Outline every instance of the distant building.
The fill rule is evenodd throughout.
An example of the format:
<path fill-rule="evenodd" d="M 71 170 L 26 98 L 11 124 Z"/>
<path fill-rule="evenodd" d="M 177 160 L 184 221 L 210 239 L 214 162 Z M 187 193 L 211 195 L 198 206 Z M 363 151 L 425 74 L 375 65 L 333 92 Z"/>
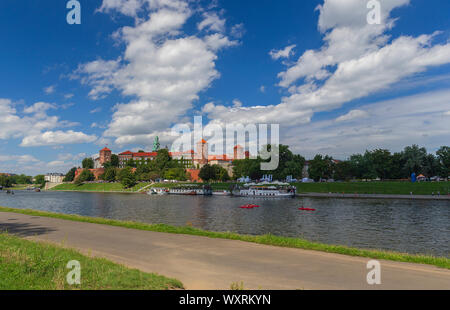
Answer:
<path fill-rule="evenodd" d="M 105 148 L 99 151 L 99 157 L 94 158 L 94 169 L 104 168 L 103 167 L 103 165 L 106 163 L 111 161 L 112 153 L 112 152 L 109 148 L 105 147 Z"/>
<path fill-rule="evenodd" d="M 129 160 L 133 159 L 133 160 L 138 162 L 151 161 L 155 159 L 158 153 L 156 152 L 135 152 L 128 151 L 121 153 L 118 155 L 119 159 L 119 166 L 120 168 L 124 168 Z"/>
<path fill-rule="evenodd" d="M 245 157 L 244 148 L 242 146 L 238 145 L 237 144 L 234 148 L 234 154 L 233 159 L 236 160 L 240 160 L 245 159 Z"/>
<path fill-rule="evenodd" d="M 62 183 L 65 176 L 64 174 L 58 173 L 49 173 L 44 176 L 45 181 L 51 183 Z"/>
<path fill-rule="evenodd" d="M 196 163 L 202 166 L 208 164 L 208 143 L 203 139 L 197 143 L 197 147 L 196 154 L 194 161 Z"/>

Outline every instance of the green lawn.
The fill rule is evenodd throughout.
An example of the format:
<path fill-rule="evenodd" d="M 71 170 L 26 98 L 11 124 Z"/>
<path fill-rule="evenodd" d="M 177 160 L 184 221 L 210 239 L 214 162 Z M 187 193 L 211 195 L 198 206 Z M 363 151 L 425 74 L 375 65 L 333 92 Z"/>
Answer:
<path fill-rule="evenodd" d="M 151 183 L 139 183 L 133 187 L 126 190 L 121 183 L 88 183 L 80 185 L 69 183 L 67 184 L 62 184 L 55 187 L 50 190 L 55 191 L 81 191 L 104 192 L 136 192 L 140 189 L 150 184 Z"/>
<path fill-rule="evenodd" d="M 159 275 L 145 273 L 134 269 L 130 269 L 103 259 L 88 257 L 81 254 L 77 251 L 44 243 L 33 242 L 6 234 L 0 234 L 0 290 L 114 290 L 163 290 L 184 288 L 178 280 L 169 279 Z M 74 260 L 79 261 L 81 268 L 81 280 L 79 285 L 70 286 L 66 280 L 66 276 L 72 270 L 66 268 L 68 262 Z"/>
<path fill-rule="evenodd" d="M 415 195 L 430 195 L 434 192 L 435 196 L 439 191 L 441 195 L 446 195 L 450 194 L 450 182 L 423 182 L 419 183 L 403 182 L 336 182 L 334 183 L 304 183 L 296 184 L 298 193 L 336 193 L 355 194 L 353 193 L 362 194 L 386 194 L 409 195 L 411 192 Z"/>
<path fill-rule="evenodd" d="M 416 255 L 379 250 L 361 249 L 338 245 L 334 245 L 311 242 L 300 238 L 292 238 L 275 236 L 270 234 L 258 236 L 244 235 L 228 232 L 217 232 L 207 231 L 188 226 L 189 227 L 179 227 L 162 224 L 149 224 L 134 222 L 129 222 L 100 218 L 95 218 L 75 215 L 71 215 L 38 211 L 32 210 L 16 209 L 0 207 L 0 212 L 10 212 L 38 216 L 57 218 L 67 220 L 92 223 L 108 225 L 142 230 L 168 233 L 201 236 L 213 238 L 236 240 L 255 243 L 282 247 L 297 248 L 354 256 L 366 257 L 376 259 L 382 259 L 394 261 L 433 265 L 442 268 L 450 269 L 450 259 L 445 257 L 435 257 L 427 255 Z"/>
<path fill-rule="evenodd" d="M 408 195 L 412 192 L 415 195 L 431 195 L 440 192 L 441 196 L 450 194 L 450 182 L 424 182 L 420 183 L 402 182 L 336 182 L 334 183 L 303 183 L 295 184 L 299 193 L 330 193 L 361 194 Z M 130 189 L 124 189 L 120 183 L 102 183 L 100 184 L 85 184 L 78 186 L 74 184 L 64 184 L 57 186 L 51 190 L 87 191 L 100 192 L 135 192 L 151 183 L 139 183 L 134 187 Z M 170 188 L 185 185 L 204 185 L 204 183 L 193 183 L 186 182 L 182 183 L 163 183 L 153 184 L 152 187 L 161 187 Z M 229 190 L 233 183 L 211 183 L 212 190 Z"/>

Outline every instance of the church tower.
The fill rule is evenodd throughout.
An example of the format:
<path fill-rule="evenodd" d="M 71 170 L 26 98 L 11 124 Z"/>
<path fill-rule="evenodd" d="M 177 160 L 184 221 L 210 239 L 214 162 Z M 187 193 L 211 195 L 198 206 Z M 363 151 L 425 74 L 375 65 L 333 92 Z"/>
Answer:
<path fill-rule="evenodd" d="M 203 139 L 197 143 L 196 157 L 195 159 L 200 165 L 204 165 L 208 163 L 208 143 Z"/>

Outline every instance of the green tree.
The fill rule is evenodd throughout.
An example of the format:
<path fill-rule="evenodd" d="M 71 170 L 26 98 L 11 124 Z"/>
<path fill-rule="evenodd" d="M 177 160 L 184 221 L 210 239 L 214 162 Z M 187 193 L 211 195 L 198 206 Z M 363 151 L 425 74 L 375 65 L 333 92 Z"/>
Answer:
<path fill-rule="evenodd" d="M 84 182 L 88 182 L 96 180 L 94 175 L 90 170 L 86 169 L 84 169 L 77 178 L 76 182 L 77 181 L 82 183 Z"/>
<path fill-rule="evenodd" d="M 207 164 L 200 169 L 199 176 L 204 182 L 209 182 L 210 180 L 214 180 L 215 176 L 215 171 L 213 167 L 211 165 Z"/>
<path fill-rule="evenodd" d="M 63 180 L 63 182 L 73 182 L 75 178 L 75 174 L 77 169 L 78 168 L 74 167 L 73 168 L 69 170 L 69 171 L 66 175 Z"/>
<path fill-rule="evenodd" d="M 170 167 L 171 158 L 167 149 L 161 149 L 157 152 L 157 156 L 154 160 L 154 169 L 158 172 L 162 174 Z"/>
<path fill-rule="evenodd" d="M 405 164 L 405 160 L 402 152 L 398 153 L 394 153 L 392 156 L 391 161 L 391 169 L 389 178 L 392 179 L 397 179 L 410 178 L 408 177 L 411 176 L 406 173 L 404 168 Z"/>
<path fill-rule="evenodd" d="M 316 155 L 313 160 L 310 161 L 310 166 L 308 171 L 310 176 L 310 178 L 315 179 L 313 180 L 318 181 L 321 179 L 328 179 L 332 177 L 333 176 L 334 168 L 334 163 L 332 157 L 328 156 Z"/>
<path fill-rule="evenodd" d="M 94 169 L 94 162 L 92 158 L 85 158 L 84 160 L 83 158 L 82 164 L 82 168 L 87 169 Z"/>
<path fill-rule="evenodd" d="M 108 182 L 112 182 L 116 181 L 116 177 L 117 173 L 116 168 L 112 167 L 110 167 L 106 169 L 102 179 Z"/>
<path fill-rule="evenodd" d="M 405 162 L 404 170 L 409 177 L 413 172 L 416 173 L 423 173 L 423 171 L 422 166 L 424 161 L 427 154 L 427 152 L 425 148 L 421 148 L 417 145 L 413 145 L 405 148 L 403 152 L 403 158 Z"/>
<path fill-rule="evenodd" d="M 110 163 L 112 167 L 118 168 L 120 163 L 119 164 L 119 159 L 118 155 L 114 154 L 111 155 L 111 159 Z"/>
<path fill-rule="evenodd" d="M 136 178 L 133 172 L 131 167 L 126 167 L 122 169 L 121 169 L 117 176 L 118 179 L 125 188 L 130 188 L 136 185 Z"/>
<path fill-rule="evenodd" d="M 429 177 L 438 176 L 442 175 L 442 167 L 439 160 L 435 155 L 431 154 L 427 154 L 424 158 L 423 160 L 422 167 L 422 173 Z"/>
<path fill-rule="evenodd" d="M 187 179 L 186 171 L 184 169 L 180 168 L 169 168 L 165 173 L 165 178 L 171 180 L 184 181 L 188 180 Z"/>
<path fill-rule="evenodd" d="M 262 175 L 263 174 L 272 174 L 275 180 L 285 180 L 287 176 L 291 175 L 295 178 L 301 178 L 303 169 L 305 162 L 305 158 L 300 155 L 295 155 L 289 150 L 289 146 L 284 145 L 280 144 L 278 147 L 279 157 L 279 161 L 278 166 L 275 170 L 271 171 L 263 171 Z M 268 145 L 262 149 L 267 149 L 267 151 L 271 152 L 273 147 L 272 145 Z M 270 159 L 265 161 L 267 162 L 271 160 Z"/>
<path fill-rule="evenodd" d="M 249 159 L 237 160 L 233 161 L 233 177 L 236 179 L 249 176 L 252 179 L 260 179 L 264 173 L 261 170 L 261 160 L 262 159 L 259 158 L 255 159 Z"/>
<path fill-rule="evenodd" d="M 389 150 L 383 149 L 377 149 L 372 151 L 366 151 L 365 157 L 367 162 L 370 163 L 371 171 L 374 171 L 377 177 L 381 179 L 388 179 L 391 173 L 392 165 L 392 156 Z"/>
<path fill-rule="evenodd" d="M 35 177 L 34 185 L 35 184 L 41 185 L 45 184 L 45 176 L 43 175 L 38 175 L 36 176 Z"/>
<path fill-rule="evenodd" d="M 7 188 L 7 187 L 11 187 L 12 185 L 12 183 L 10 177 L 9 177 L 5 175 L 0 175 L 0 186 Z"/>
<path fill-rule="evenodd" d="M 436 153 L 438 157 L 441 168 L 441 173 L 443 177 L 447 177 L 450 176 L 450 147 L 446 146 L 442 146 Z"/>
<path fill-rule="evenodd" d="M 348 161 L 341 161 L 343 162 L 338 162 L 335 166 L 333 178 L 336 180 L 347 181 L 351 179 L 353 177 L 352 172 L 352 166 L 350 162 Z"/>

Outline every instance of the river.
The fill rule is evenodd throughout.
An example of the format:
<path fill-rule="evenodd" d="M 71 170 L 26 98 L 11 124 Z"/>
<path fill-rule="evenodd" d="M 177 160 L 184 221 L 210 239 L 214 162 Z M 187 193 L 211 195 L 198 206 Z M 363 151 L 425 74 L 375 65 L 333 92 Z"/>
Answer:
<path fill-rule="evenodd" d="M 260 235 L 270 233 L 281 236 L 296 237 L 323 243 L 345 245 L 353 247 L 390 250 L 402 252 L 426 254 L 449 257 L 450 241 L 450 201 L 422 201 L 400 200 L 307 198 L 285 199 L 259 199 L 227 197 L 179 196 L 150 196 L 141 194 L 91 193 L 67 192 L 48 192 L 16 191 L 14 196 L 0 191 L 0 206 L 16 208 L 27 208 L 37 210 L 104 218 L 183 226 L 191 224 L 195 227 L 212 231 L 229 231 L 244 234 Z M 247 203 L 257 204 L 262 207 L 249 210 L 238 207 Z M 302 206 L 316 209 L 316 212 L 298 211 Z"/>

